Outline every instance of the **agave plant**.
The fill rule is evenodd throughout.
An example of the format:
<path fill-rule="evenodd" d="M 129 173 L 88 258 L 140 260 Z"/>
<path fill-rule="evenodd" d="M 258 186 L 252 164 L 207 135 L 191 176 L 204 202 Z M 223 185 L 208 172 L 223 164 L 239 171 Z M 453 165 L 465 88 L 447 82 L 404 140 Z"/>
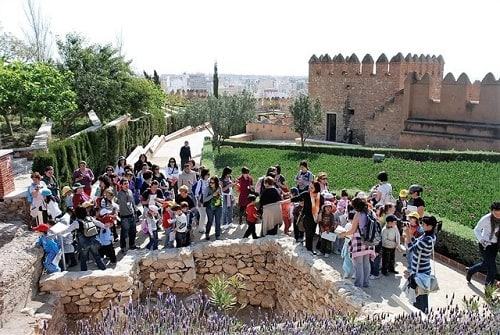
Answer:
<path fill-rule="evenodd" d="M 237 304 L 237 299 L 235 295 L 231 292 L 230 288 L 232 287 L 236 289 L 244 289 L 244 284 L 241 277 L 237 274 L 232 276 L 228 278 L 223 274 L 219 276 L 214 277 L 209 281 L 208 290 L 210 293 L 210 302 L 222 310 L 226 311 L 231 309 Z"/>

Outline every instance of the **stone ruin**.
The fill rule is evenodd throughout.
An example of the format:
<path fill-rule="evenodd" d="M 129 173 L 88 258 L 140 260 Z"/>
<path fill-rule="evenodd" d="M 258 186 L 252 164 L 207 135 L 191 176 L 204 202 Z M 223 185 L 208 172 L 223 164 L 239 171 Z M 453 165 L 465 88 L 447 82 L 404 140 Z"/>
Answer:
<path fill-rule="evenodd" d="M 187 294 L 206 289 L 209 279 L 223 274 L 227 277 L 237 274 L 242 278 L 244 289 L 233 289 L 239 304 L 256 306 L 294 313 L 303 313 L 326 316 L 333 312 L 360 316 L 374 311 L 378 306 L 367 294 L 348 281 L 343 280 L 341 274 L 322 260 L 315 259 L 295 244 L 290 237 L 267 237 L 256 240 L 226 240 L 199 244 L 186 248 L 155 251 L 144 251 L 130 252 L 117 264 L 116 268 L 103 271 L 65 272 L 56 273 L 43 277 L 40 282 L 40 290 L 50 294 L 55 300 L 54 314 L 46 320 L 48 329 L 54 334 L 58 333 L 66 318 L 77 319 L 89 317 L 108 307 L 110 303 L 125 303 L 132 299 L 144 297 L 150 292 L 169 292 Z"/>

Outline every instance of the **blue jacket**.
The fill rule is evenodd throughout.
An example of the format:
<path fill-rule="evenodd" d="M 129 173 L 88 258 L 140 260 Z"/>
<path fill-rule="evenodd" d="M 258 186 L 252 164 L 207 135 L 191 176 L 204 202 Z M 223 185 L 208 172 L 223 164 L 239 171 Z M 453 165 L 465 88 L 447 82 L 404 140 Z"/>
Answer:
<path fill-rule="evenodd" d="M 56 241 L 55 241 L 46 235 L 42 235 L 37 239 L 36 244 L 37 246 L 41 246 L 46 253 L 58 253 L 60 249 L 60 248 Z"/>

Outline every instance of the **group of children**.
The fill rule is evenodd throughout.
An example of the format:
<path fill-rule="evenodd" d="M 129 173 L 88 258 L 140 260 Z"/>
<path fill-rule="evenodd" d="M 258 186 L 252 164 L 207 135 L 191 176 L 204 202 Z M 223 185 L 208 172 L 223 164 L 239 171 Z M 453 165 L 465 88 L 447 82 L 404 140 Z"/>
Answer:
<path fill-rule="evenodd" d="M 187 202 L 182 202 L 179 204 L 169 201 L 165 201 L 162 205 L 162 211 L 156 204 L 151 204 L 144 208 L 144 213 L 139 220 L 141 225 L 141 231 L 149 236 L 149 241 L 145 249 L 153 250 L 157 250 L 159 242 L 158 233 L 161 226 L 165 232 L 165 248 L 173 248 L 175 242 L 175 247 L 179 248 L 189 246 L 191 242 L 193 233 L 192 229 L 197 223 L 197 219 L 195 213 L 190 210 Z"/>

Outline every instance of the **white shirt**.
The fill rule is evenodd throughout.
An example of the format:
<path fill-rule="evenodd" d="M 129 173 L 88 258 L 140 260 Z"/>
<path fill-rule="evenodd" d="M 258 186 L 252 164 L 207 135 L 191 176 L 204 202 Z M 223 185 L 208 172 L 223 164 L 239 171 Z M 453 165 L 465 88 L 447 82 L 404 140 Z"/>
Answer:
<path fill-rule="evenodd" d="M 389 183 L 384 182 L 379 185 L 377 191 L 381 193 L 381 195 L 380 199 L 378 203 L 384 205 L 392 201 L 392 185 Z"/>
<path fill-rule="evenodd" d="M 475 227 L 474 232 L 476 237 L 479 242 L 483 241 L 483 240 L 488 242 L 482 245 L 487 247 L 488 245 L 497 243 L 497 239 L 496 234 L 500 229 L 497 225 L 493 234 L 491 234 L 491 213 L 488 213 L 481 218 Z M 490 235 L 492 235 L 491 240 Z"/>
<path fill-rule="evenodd" d="M 183 212 L 182 214 L 178 216 L 176 214 L 175 223 L 175 231 L 180 233 L 184 233 L 187 232 L 187 217 Z"/>

